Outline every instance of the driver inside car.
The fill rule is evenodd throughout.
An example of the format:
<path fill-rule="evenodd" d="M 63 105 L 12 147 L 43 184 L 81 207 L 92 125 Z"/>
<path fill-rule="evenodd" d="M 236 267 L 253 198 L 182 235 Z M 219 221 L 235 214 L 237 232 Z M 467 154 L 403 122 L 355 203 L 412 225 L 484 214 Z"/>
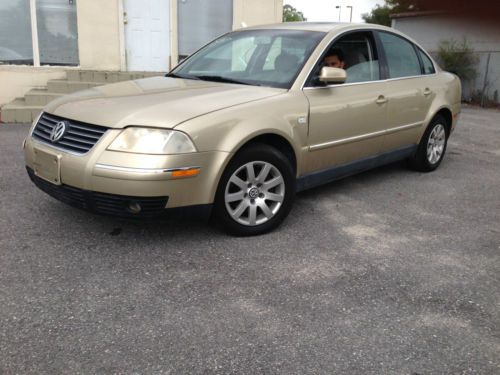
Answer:
<path fill-rule="evenodd" d="M 343 69 L 346 69 L 345 59 L 342 50 L 338 48 L 335 48 L 330 51 L 329 52 L 325 57 L 323 61 L 323 66 L 326 67 L 331 67 Z"/>

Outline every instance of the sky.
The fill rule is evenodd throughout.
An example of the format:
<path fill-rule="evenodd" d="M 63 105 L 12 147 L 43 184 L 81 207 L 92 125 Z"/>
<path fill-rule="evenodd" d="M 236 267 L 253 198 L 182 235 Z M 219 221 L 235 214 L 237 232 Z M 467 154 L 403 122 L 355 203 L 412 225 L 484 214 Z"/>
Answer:
<path fill-rule="evenodd" d="M 341 22 L 349 22 L 351 9 L 345 6 L 352 6 L 352 22 L 364 22 L 360 16 L 364 13 L 368 13 L 378 4 L 383 5 L 385 0 L 284 0 L 283 4 L 288 4 L 294 7 L 298 10 L 302 12 L 307 19 L 307 21 L 316 22 L 324 21 L 335 22 L 339 22 L 339 9 L 336 9 L 336 6 L 340 6 L 340 18 Z"/>

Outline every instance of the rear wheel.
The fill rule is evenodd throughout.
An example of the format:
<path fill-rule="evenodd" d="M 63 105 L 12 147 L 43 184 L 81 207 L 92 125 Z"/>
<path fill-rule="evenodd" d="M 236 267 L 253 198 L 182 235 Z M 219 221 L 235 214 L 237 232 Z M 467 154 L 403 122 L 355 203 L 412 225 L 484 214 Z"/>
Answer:
<path fill-rule="evenodd" d="M 215 202 L 215 217 L 217 221 L 226 230 L 233 234 L 244 236 L 263 234 L 277 227 L 287 216 L 292 206 L 295 193 L 295 177 L 289 161 L 285 156 L 273 147 L 263 144 L 255 144 L 247 147 L 239 152 L 229 164 L 224 173 L 219 184 Z"/>
<path fill-rule="evenodd" d="M 425 132 L 414 156 L 409 159 L 410 166 L 418 171 L 429 172 L 435 170 L 440 164 L 444 156 L 447 147 L 448 133 L 446 120 L 442 115 L 437 115 L 431 122 Z"/>

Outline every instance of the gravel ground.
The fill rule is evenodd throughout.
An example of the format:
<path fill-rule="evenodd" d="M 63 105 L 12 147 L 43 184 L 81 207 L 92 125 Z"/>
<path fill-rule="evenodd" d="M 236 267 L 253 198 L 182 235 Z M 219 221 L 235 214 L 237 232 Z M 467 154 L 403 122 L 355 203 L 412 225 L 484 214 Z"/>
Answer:
<path fill-rule="evenodd" d="M 350 374 L 500 374 L 500 112 L 465 108 L 440 169 L 427 175 L 407 170 L 401 162 L 299 194 L 293 212 L 280 229 L 270 234 L 253 238 L 231 238 L 205 223 L 192 221 L 130 222 L 94 215 L 67 206 L 40 192 L 27 178 L 20 146 L 29 126 L 0 124 L 0 374 L 28 373 L 39 374 L 73 373 L 119 374 L 219 373 Z"/>

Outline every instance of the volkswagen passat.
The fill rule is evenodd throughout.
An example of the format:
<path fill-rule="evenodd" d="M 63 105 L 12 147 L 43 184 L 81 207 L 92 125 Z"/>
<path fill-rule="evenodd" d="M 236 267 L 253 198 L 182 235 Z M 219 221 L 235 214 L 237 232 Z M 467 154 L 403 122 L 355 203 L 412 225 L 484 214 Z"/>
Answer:
<path fill-rule="evenodd" d="M 155 216 L 173 208 L 206 210 L 229 231 L 241 235 L 261 234 L 278 226 L 290 211 L 296 192 L 396 160 L 408 159 L 411 166 L 420 171 L 432 171 L 439 166 L 445 153 L 448 138 L 455 126 L 460 109 L 461 87 L 458 77 L 442 70 L 418 44 L 395 30 L 375 25 L 293 23 L 249 28 L 224 35 L 204 47 L 181 63 L 166 76 L 106 85 L 66 96 L 50 103 L 34 124 L 24 146 L 27 169 L 32 181 L 44 191 L 63 202 L 99 213 L 137 217 Z"/>

